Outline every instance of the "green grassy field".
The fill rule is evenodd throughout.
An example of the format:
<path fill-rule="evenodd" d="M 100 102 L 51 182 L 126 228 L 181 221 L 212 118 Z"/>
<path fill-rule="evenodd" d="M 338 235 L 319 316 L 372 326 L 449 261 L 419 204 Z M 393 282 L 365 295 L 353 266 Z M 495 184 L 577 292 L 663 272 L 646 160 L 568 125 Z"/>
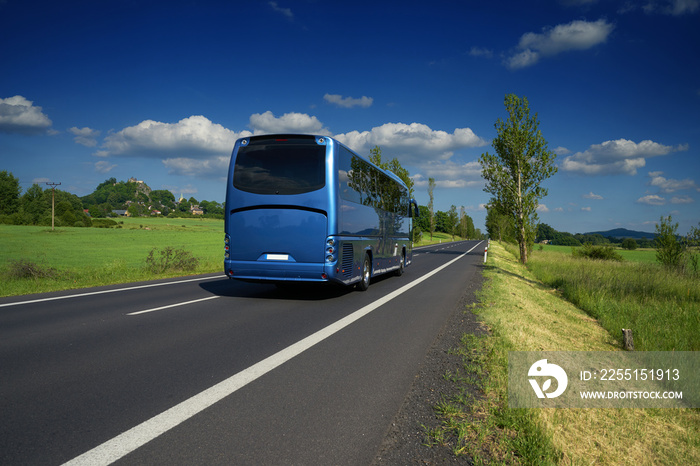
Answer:
<path fill-rule="evenodd" d="M 612 334 L 618 335 L 622 327 L 634 330 L 635 349 L 650 351 L 699 351 L 700 347 L 700 289 L 697 275 L 667 269 L 654 261 L 644 260 L 651 251 L 623 251 L 642 259 L 634 261 L 629 259 L 622 262 L 591 260 L 573 257 L 571 253 L 552 249 L 540 251 L 536 249 L 530 257 L 528 267 L 539 280 L 561 292 L 563 296 L 595 318 Z"/>
<path fill-rule="evenodd" d="M 615 251 L 623 257 L 626 261 L 637 262 L 657 263 L 657 262 L 655 249 L 637 249 L 632 251 L 619 248 L 615 248 Z M 542 245 L 543 251 L 550 252 L 556 252 L 565 253 L 570 255 L 572 251 L 572 246 Z M 534 251 L 539 251 L 540 245 L 535 245 Z"/>
<path fill-rule="evenodd" d="M 204 273 L 220 271 L 223 267 L 223 221 L 208 219 L 131 218 L 123 218 L 118 228 L 57 228 L 53 231 L 46 227 L 0 225 L 0 273 L 5 277 L 0 283 L 0 296 L 33 293 L 150 279 L 155 278 L 145 267 L 149 250 L 169 247 L 186 250 L 199 260 L 199 265 L 193 273 Z M 43 278 L 39 280 L 6 278 L 10 262 L 24 259 L 33 262 L 47 270 L 52 269 L 56 271 L 53 278 Z"/>

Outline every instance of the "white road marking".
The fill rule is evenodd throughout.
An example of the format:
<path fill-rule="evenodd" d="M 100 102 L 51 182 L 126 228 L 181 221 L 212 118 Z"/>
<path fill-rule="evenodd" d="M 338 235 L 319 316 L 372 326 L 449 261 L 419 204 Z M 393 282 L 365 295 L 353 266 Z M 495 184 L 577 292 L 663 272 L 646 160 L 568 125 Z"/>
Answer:
<path fill-rule="evenodd" d="M 144 422 L 66 463 L 68 466 L 84 465 L 94 466 L 111 464 L 204 410 L 312 347 L 436 274 L 465 256 L 477 247 L 481 242 L 467 252 L 425 275 L 409 283 L 389 294 L 269 357 Z"/>
<path fill-rule="evenodd" d="M 72 295 L 60 296 L 23 301 L 0 304 L 0 307 L 5 307 L 36 303 L 65 299 L 111 293 L 141 289 L 155 287 L 178 284 L 200 281 L 224 278 L 225 274 L 218 276 L 204 277 L 168 282 L 135 286 L 123 288 L 113 289 L 91 292 L 81 293 Z"/>
<path fill-rule="evenodd" d="M 221 296 L 209 296 L 209 297 L 198 299 L 185 302 L 177 303 L 156 308 L 145 310 L 129 313 L 126 315 L 131 316 L 148 313 L 166 309 L 190 304 L 208 300 L 219 298 Z"/>

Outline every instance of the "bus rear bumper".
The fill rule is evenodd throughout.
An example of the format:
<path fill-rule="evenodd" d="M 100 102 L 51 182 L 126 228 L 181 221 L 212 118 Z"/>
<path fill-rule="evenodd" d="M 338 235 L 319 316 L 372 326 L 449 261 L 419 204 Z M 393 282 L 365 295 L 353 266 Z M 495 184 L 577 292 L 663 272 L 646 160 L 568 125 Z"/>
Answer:
<path fill-rule="evenodd" d="M 247 261 L 225 261 L 224 268 L 225 274 L 230 278 L 242 280 L 257 281 L 268 281 L 272 282 L 287 281 L 325 282 L 333 280 L 326 271 L 326 265 L 319 263 L 294 263 L 282 262 L 278 264 L 272 264 L 269 262 L 262 263 Z"/>

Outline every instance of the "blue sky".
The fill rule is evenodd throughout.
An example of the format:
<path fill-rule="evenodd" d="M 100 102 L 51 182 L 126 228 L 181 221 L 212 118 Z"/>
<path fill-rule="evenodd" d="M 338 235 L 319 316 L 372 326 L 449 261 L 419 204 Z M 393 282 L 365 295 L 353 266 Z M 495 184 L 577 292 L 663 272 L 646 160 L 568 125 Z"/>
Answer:
<path fill-rule="evenodd" d="M 33 182 L 60 181 L 62 189 L 84 196 L 107 178 L 145 180 L 152 189 L 169 189 L 177 196 L 224 201 L 225 175 L 234 139 L 250 134 L 297 132 L 332 135 L 364 155 L 379 144 L 386 159 L 397 157 L 415 178 L 417 201 L 428 204 L 427 179 L 436 178 L 435 205 L 440 210 L 463 206 L 482 230 L 488 196 L 480 175 L 479 156 L 491 148 L 496 118 L 506 118 L 503 100 L 508 92 L 527 97 L 550 149 L 557 153 L 558 173 L 545 183 L 550 194 L 540 202 L 539 219 L 559 230 L 575 233 L 622 227 L 652 232 L 660 216 L 672 215 L 683 235 L 700 220 L 700 0 L 551 0 L 484 2 L 354 1 L 291 0 L 218 2 L 193 0 L 161 2 L 0 0 L 0 170 L 10 170 L 27 190 Z"/>

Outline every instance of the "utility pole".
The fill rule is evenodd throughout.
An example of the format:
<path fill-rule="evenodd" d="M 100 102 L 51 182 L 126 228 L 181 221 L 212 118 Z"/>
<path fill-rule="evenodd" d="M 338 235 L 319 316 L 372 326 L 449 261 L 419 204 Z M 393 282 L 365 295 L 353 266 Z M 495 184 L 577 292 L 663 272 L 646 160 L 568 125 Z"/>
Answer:
<path fill-rule="evenodd" d="M 61 185 L 61 183 L 46 182 L 46 186 L 47 185 L 52 187 L 52 232 L 54 229 L 54 222 L 55 202 L 55 187 L 59 185 Z"/>

